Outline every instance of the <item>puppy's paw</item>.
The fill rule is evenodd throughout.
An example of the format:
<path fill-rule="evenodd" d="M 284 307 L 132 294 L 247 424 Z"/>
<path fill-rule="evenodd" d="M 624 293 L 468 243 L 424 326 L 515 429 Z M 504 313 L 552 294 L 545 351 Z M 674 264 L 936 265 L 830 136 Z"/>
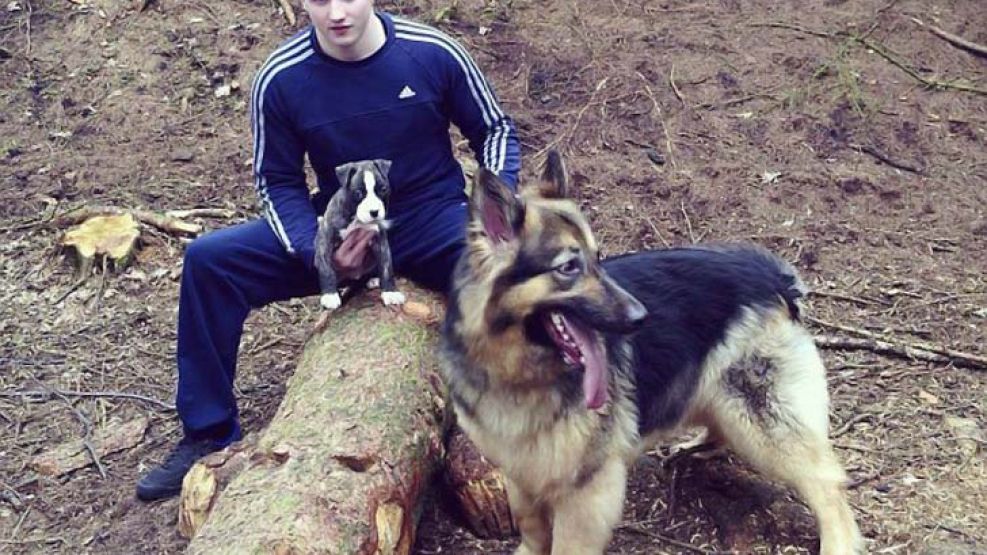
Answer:
<path fill-rule="evenodd" d="M 321 306 L 327 310 L 335 310 L 341 306 L 341 296 L 337 293 L 330 294 L 323 294 L 320 298 L 320 302 Z"/>
<path fill-rule="evenodd" d="M 376 289 L 380 288 L 380 279 L 376 277 L 369 279 L 366 284 L 367 289 Z"/>
<path fill-rule="evenodd" d="M 406 299 L 405 295 L 398 291 L 385 291 L 381 294 L 383 303 L 387 306 L 392 306 L 401 305 L 405 303 Z"/>

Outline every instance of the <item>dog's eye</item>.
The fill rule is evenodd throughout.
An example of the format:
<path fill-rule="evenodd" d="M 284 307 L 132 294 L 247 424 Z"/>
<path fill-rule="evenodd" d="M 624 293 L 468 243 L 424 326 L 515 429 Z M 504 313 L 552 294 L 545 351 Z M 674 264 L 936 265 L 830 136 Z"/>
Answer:
<path fill-rule="evenodd" d="M 577 258 L 571 258 L 554 269 L 555 272 L 563 276 L 570 277 L 577 275 L 581 272 L 581 265 Z"/>

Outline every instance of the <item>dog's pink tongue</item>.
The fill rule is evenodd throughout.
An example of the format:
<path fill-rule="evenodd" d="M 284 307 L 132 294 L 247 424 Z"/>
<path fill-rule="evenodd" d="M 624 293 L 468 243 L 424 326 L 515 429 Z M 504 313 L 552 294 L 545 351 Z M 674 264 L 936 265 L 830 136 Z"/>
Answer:
<path fill-rule="evenodd" d="M 596 410 L 603 406 L 608 400 L 608 390 L 607 367 L 602 346 L 593 334 L 579 325 L 575 325 L 569 320 L 565 320 L 566 327 L 573 336 L 580 350 L 585 358 L 583 385 L 586 407 L 591 410 Z"/>

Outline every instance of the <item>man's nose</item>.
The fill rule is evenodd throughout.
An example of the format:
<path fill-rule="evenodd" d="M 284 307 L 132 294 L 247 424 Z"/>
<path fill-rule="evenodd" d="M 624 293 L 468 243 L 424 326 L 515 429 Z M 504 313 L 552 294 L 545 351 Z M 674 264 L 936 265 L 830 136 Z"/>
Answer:
<path fill-rule="evenodd" d="M 329 12 L 329 16 L 331 20 L 338 21 L 345 19 L 346 15 L 344 7 L 342 1 L 330 0 Z"/>

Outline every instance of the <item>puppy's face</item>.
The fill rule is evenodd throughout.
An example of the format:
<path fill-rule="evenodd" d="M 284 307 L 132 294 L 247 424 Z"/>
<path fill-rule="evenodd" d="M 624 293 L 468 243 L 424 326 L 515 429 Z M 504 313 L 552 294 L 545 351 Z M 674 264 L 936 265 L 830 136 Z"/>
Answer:
<path fill-rule="evenodd" d="M 336 168 L 336 175 L 341 187 L 346 189 L 350 206 L 354 207 L 355 221 L 365 224 L 383 221 L 386 217 L 386 206 L 390 193 L 388 174 L 392 161 L 379 159 L 353 162 L 342 165 Z"/>

